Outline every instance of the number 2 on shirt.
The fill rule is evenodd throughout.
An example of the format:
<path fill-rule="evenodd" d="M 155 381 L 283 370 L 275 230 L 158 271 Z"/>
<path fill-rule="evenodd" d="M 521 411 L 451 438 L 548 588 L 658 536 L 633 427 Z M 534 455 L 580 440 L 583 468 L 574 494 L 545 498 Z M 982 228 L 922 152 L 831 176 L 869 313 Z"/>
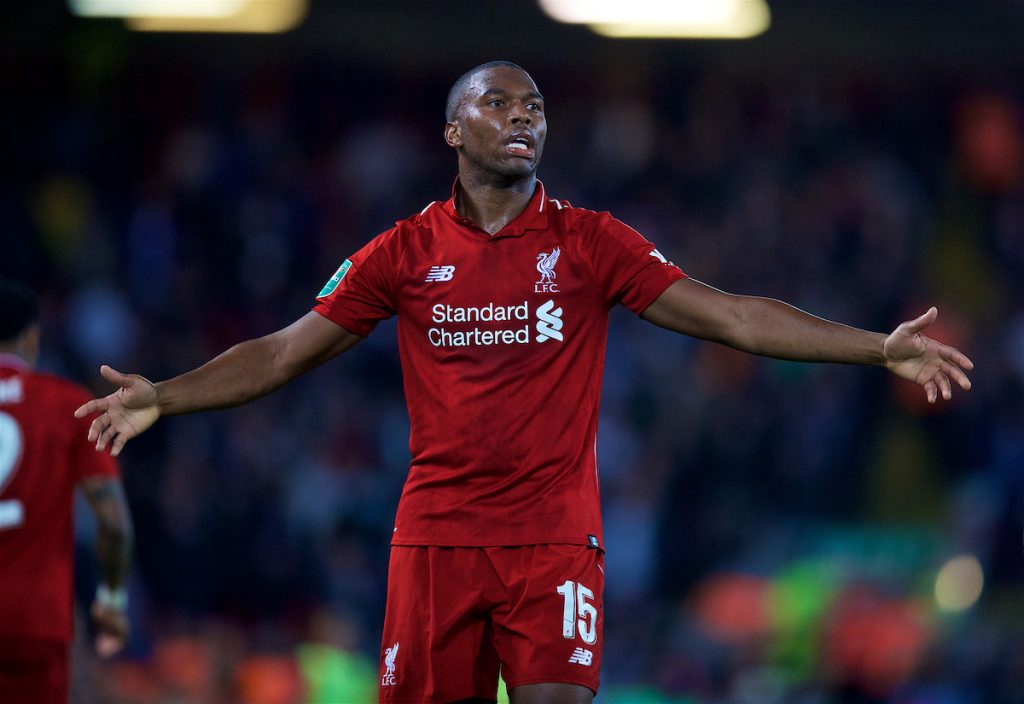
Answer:
<path fill-rule="evenodd" d="M 574 639 L 578 625 L 580 638 L 587 644 L 595 644 L 597 637 L 597 612 L 594 606 L 586 600 L 593 598 L 593 591 L 582 584 L 568 580 L 556 588 L 556 592 L 562 596 L 564 601 L 563 610 L 563 623 L 562 634 L 565 639 Z"/>
<path fill-rule="evenodd" d="M 9 414 L 0 411 L 0 495 L 17 468 L 21 457 L 22 445 L 22 433 L 17 421 Z M 19 527 L 24 521 L 24 512 L 22 503 L 16 499 L 0 500 L 0 531 Z"/>

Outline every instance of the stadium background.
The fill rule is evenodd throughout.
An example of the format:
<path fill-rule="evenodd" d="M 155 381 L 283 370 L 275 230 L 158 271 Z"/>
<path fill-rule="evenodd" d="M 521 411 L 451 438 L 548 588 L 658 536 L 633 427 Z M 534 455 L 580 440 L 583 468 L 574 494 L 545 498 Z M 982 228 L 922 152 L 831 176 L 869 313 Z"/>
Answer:
<path fill-rule="evenodd" d="M 340 261 L 375 234 L 449 192 L 456 161 L 441 140 L 444 93 L 457 74 L 481 61 L 504 57 L 528 67 L 547 97 L 550 137 L 540 174 L 550 193 L 585 207 L 610 210 L 642 232 L 691 275 L 727 290 L 779 297 L 823 316 L 880 331 L 938 304 L 937 337 L 961 347 L 975 360 L 974 389 L 934 408 L 880 370 L 771 362 L 670 335 L 619 311 L 613 315 L 601 423 L 600 458 L 609 563 L 603 702 L 786 702 L 1010 703 L 1024 700 L 1024 128 L 1024 6 L 1019 2 L 772 2 L 773 27 L 746 42 L 610 40 L 548 20 L 532 2 L 314 2 L 301 27 L 280 37 L 132 33 L 119 21 L 73 19 L 60 1 L 5 6 L 1 72 L 5 111 L 0 274 L 28 282 L 43 296 L 46 329 L 43 365 L 107 393 L 96 371 L 101 361 L 157 379 L 185 371 L 242 339 L 267 333 L 303 314 Z M 80 648 L 74 687 L 78 701 L 221 702 L 357 701 L 374 695 L 390 524 L 407 466 L 406 428 L 392 320 L 345 357 L 244 409 L 168 419 L 128 446 L 122 462 L 138 535 L 130 590 L 134 632 L 124 657 L 102 665 Z M 972 605 L 971 558 L 983 569 L 984 589 Z M 86 597 L 96 569 L 81 559 L 78 590 Z M 88 556 L 92 529 L 80 514 L 79 551 Z"/>

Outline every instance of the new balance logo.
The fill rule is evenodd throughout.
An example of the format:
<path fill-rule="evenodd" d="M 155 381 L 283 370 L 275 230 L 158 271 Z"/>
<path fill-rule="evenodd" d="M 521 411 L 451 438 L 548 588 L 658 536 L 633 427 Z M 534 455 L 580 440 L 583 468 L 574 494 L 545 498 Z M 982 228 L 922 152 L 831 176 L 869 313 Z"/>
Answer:
<path fill-rule="evenodd" d="M 584 666 L 591 666 L 593 661 L 593 653 L 589 650 L 577 647 L 572 654 L 568 661 L 569 664 L 578 664 Z"/>
<path fill-rule="evenodd" d="M 426 282 L 440 282 L 449 281 L 453 279 L 455 269 L 455 265 L 443 265 L 439 266 L 432 266 L 429 271 L 425 279 Z"/>
<path fill-rule="evenodd" d="M 555 308 L 554 300 L 549 300 L 537 309 L 536 313 L 538 320 L 535 325 L 538 334 L 535 339 L 538 343 L 542 343 L 550 339 L 554 339 L 559 341 L 563 341 L 563 334 L 560 332 L 563 326 L 563 322 L 561 318 L 563 311 L 561 307 Z"/>

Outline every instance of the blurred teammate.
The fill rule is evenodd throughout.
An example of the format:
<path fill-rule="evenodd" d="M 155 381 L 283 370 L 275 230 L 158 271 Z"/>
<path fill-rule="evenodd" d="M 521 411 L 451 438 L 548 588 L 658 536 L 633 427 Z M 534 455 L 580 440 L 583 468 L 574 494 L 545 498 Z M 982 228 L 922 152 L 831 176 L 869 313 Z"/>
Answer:
<path fill-rule="evenodd" d="M 598 406 L 609 308 L 619 303 L 661 327 L 755 353 L 793 360 L 881 365 L 923 386 L 929 401 L 950 397 L 953 383 L 968 390 L 971 362 L 961 353 L 919 334 L 937 317 L 935 308 L 884 336 L 828 322 L 774 300 L 727 294 L 687 277 L 642 236 L 608 214 L 579 209 L 549 196 L 535 175 L 547 136 L 544 100 L 530 76 L 516 65 L 498 61 L 472 69 L 452 85 L 443 136 L 458 156 L 459 174 L 449 201 L 433 203 L 376 238 L 343 263 L 321 291 L 313 311 L 273 335 L 239 344 L 196 370 L 157 384 L 104 367 L 101 373 L 120 389 L 79 409 L 79 417 L 99 411 L 88 437 L 115 454 L 160 416 L 237 405 L 274 391 L 292 378 L 350 349 L 383 319 L 397 314 L 399 343 L 411 430 L 411 465 L 394 526 L 380 672 L 380 699 L 387 702 L 494 701 L 499 667 L 515 704 L 590 702 L 598 688 L 602 643 L 604 573 L 596 455 Z"/>
<path fill-rule="evenodd" d="M 97 555 L 103 578 L 90 612 L 98 630 L 96 648 L 100 655 L 108 657 L 121 649 L 128 631 L 123 582 L 129 558 L 131 527 L 115 459 L 93 451 L 86 437 L 86 424 L 73 418 L 73 410 L 90 397 L 84 389 L 57 377 L 32 371 L 39 351 L 40 331 L 38 308 L 32 295 L 21 287 L 0 281 L 0 702 L 7 704 L 47 704 L 68 701 L 68 653 L 73 621 L 73 502 L 75 486 L 81 487 L 98 521 Z"/>

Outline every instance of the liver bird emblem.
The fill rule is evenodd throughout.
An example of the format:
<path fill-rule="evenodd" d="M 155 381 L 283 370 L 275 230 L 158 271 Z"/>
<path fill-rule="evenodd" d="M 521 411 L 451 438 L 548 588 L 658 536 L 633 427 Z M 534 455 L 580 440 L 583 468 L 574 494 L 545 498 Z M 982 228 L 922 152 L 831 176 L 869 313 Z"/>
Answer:
<path fill-rule="evenodd" d="M 386 672 L 385 676 L 393 675 L 395 671 L 395 662 L 399 648 L 398 641 L 391 647 L 386 649 L 384 663 L 386 667 Z"/>
<path fill-rule="evenodd" d="M 553 279 L 557 278 L 554 268 L 560 256 L 560 247 L 554 247 L 550 253 L 541 252 L 537 256 L 538 262 L 536 267 L 541 276 L 537 284 L 553 283 Z"/>

